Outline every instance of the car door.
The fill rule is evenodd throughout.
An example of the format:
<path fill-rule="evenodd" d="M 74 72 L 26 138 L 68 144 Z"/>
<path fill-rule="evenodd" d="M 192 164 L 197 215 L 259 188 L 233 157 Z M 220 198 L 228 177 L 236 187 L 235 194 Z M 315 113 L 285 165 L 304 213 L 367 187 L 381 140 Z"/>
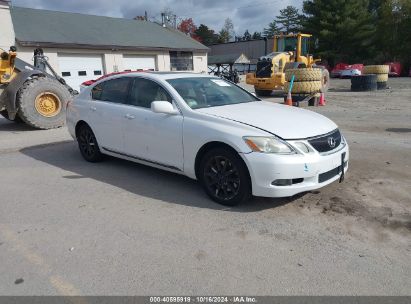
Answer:
<path fill-rule="evenodd" d="M 112 152 L 124 152 L 124 120 L 126 119 L 127 109 L 126 102 L 131 81 L 131 77 L 122 77 L 113 79 L 107 80 L 94 86 L 91 93 L 92 100 L 89 109 L 89 123 L 96 137 L 100 147 L 100 149 Z"/>
<path fill-rule="evenodd" d="M 183 150 L 182 139 L 183 117 L 181 114 L 174 115 L 157 113 L 151 112 L 151 102 L 156 101 L 166 101 L 173 102 L 170 94 L 158 83 L 151 80 L 140 77 L 136 77 L 131 85 L 129 98 L 128 102 L 130 106 L 127 113 L 130 118 L 125 124 L 125 145 L 126 153 L 140 159 L 163 167 L 183 171 Z"/>

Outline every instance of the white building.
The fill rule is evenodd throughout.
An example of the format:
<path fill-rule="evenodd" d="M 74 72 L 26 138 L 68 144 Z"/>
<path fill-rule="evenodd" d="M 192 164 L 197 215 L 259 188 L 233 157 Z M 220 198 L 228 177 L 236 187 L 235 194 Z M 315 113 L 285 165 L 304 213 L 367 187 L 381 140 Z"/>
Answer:
<path fill-rule="evenodd" d="M 11 45 L 17 46 L 18 58 L 32 64 L 33 50 L 42 47 L 53 69 L 63 77 L 69 85 L 78 90 L 80 84 L 86 80 L 95 79 L 104 74 L 126 70 L 189 71 L 200 73 L 207 73 L 207 53 L 209 49 L 205 46 L 179 31 L 161 26 L 153 22 L 71 13 L 16 7 L 10 7 L 8 1 L 0 0 L 0 47 L 7 51 Z"/>

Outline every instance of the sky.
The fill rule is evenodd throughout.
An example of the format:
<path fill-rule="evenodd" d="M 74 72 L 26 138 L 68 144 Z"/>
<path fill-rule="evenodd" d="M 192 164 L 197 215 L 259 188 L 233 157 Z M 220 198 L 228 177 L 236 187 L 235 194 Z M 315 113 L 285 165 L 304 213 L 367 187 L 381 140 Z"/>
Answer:
<path fill-rule="evenodd" d="M 178 18 L 192 18 L 197 26 L 203 23 L 218 32 L 224 24 L 224 20 L 228 17 L 232 19 L 234 26 L 235 34 L 241 36 L 247 28 L 252 34 L 255 31 L 261 31 L 279 14 L 279 10 L 289 5 L 293 5 L 300 9 L 302 5 L 303 0 L 254 0 L 252 1 L 246 0 L 136 0 L 32 0 L 12 0 L 12 4 L 16 6 L 54 10 L 115 17 L 133 18 L 138 15 L 143 15 L 146 10 L 149 18 L 154 19 L 161 20 L 161 11 L 166 8 L 170 9 L 176 14 Z"/>

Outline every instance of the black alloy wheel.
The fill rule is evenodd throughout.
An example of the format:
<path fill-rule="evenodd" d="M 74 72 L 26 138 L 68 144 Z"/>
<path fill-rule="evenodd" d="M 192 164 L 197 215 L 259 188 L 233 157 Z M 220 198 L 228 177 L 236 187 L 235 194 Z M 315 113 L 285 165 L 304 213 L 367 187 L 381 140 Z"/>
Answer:
<path fill-rule="evenodd" d="M 223 149 L 216 149 L 209 152 L 204 156 L 201 167 L 201 180 L 206 193 L 215 201 L 221 204 L 232 206 L 247 200 L 251 195 L 251 188 L 247 169 L 244 163 L 240 157 L 229 150 Z"/>
<path fill-rule="evenodd" d="M 77 139 L 80 151 L 84 159 L 90 162 L 97 162 L 102 160 L 102 155 L 99 148 L 96 138 L 90 127 L 84 125 L 80 127 L 80 129 L 78 133 Z"/>

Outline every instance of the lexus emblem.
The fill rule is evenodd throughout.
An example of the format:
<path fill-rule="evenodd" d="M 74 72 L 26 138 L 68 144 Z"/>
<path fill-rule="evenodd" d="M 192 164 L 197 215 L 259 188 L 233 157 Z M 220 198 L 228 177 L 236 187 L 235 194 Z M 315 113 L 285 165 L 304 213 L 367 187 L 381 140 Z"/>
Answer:
<path fill-rule="evenodd" d="M 329 137 L 327 141 L 328 141 L 328 146 L 329 144 L 330 148 L 334 148 L 336 145 L 336 141 L 333 137 Z"/>

